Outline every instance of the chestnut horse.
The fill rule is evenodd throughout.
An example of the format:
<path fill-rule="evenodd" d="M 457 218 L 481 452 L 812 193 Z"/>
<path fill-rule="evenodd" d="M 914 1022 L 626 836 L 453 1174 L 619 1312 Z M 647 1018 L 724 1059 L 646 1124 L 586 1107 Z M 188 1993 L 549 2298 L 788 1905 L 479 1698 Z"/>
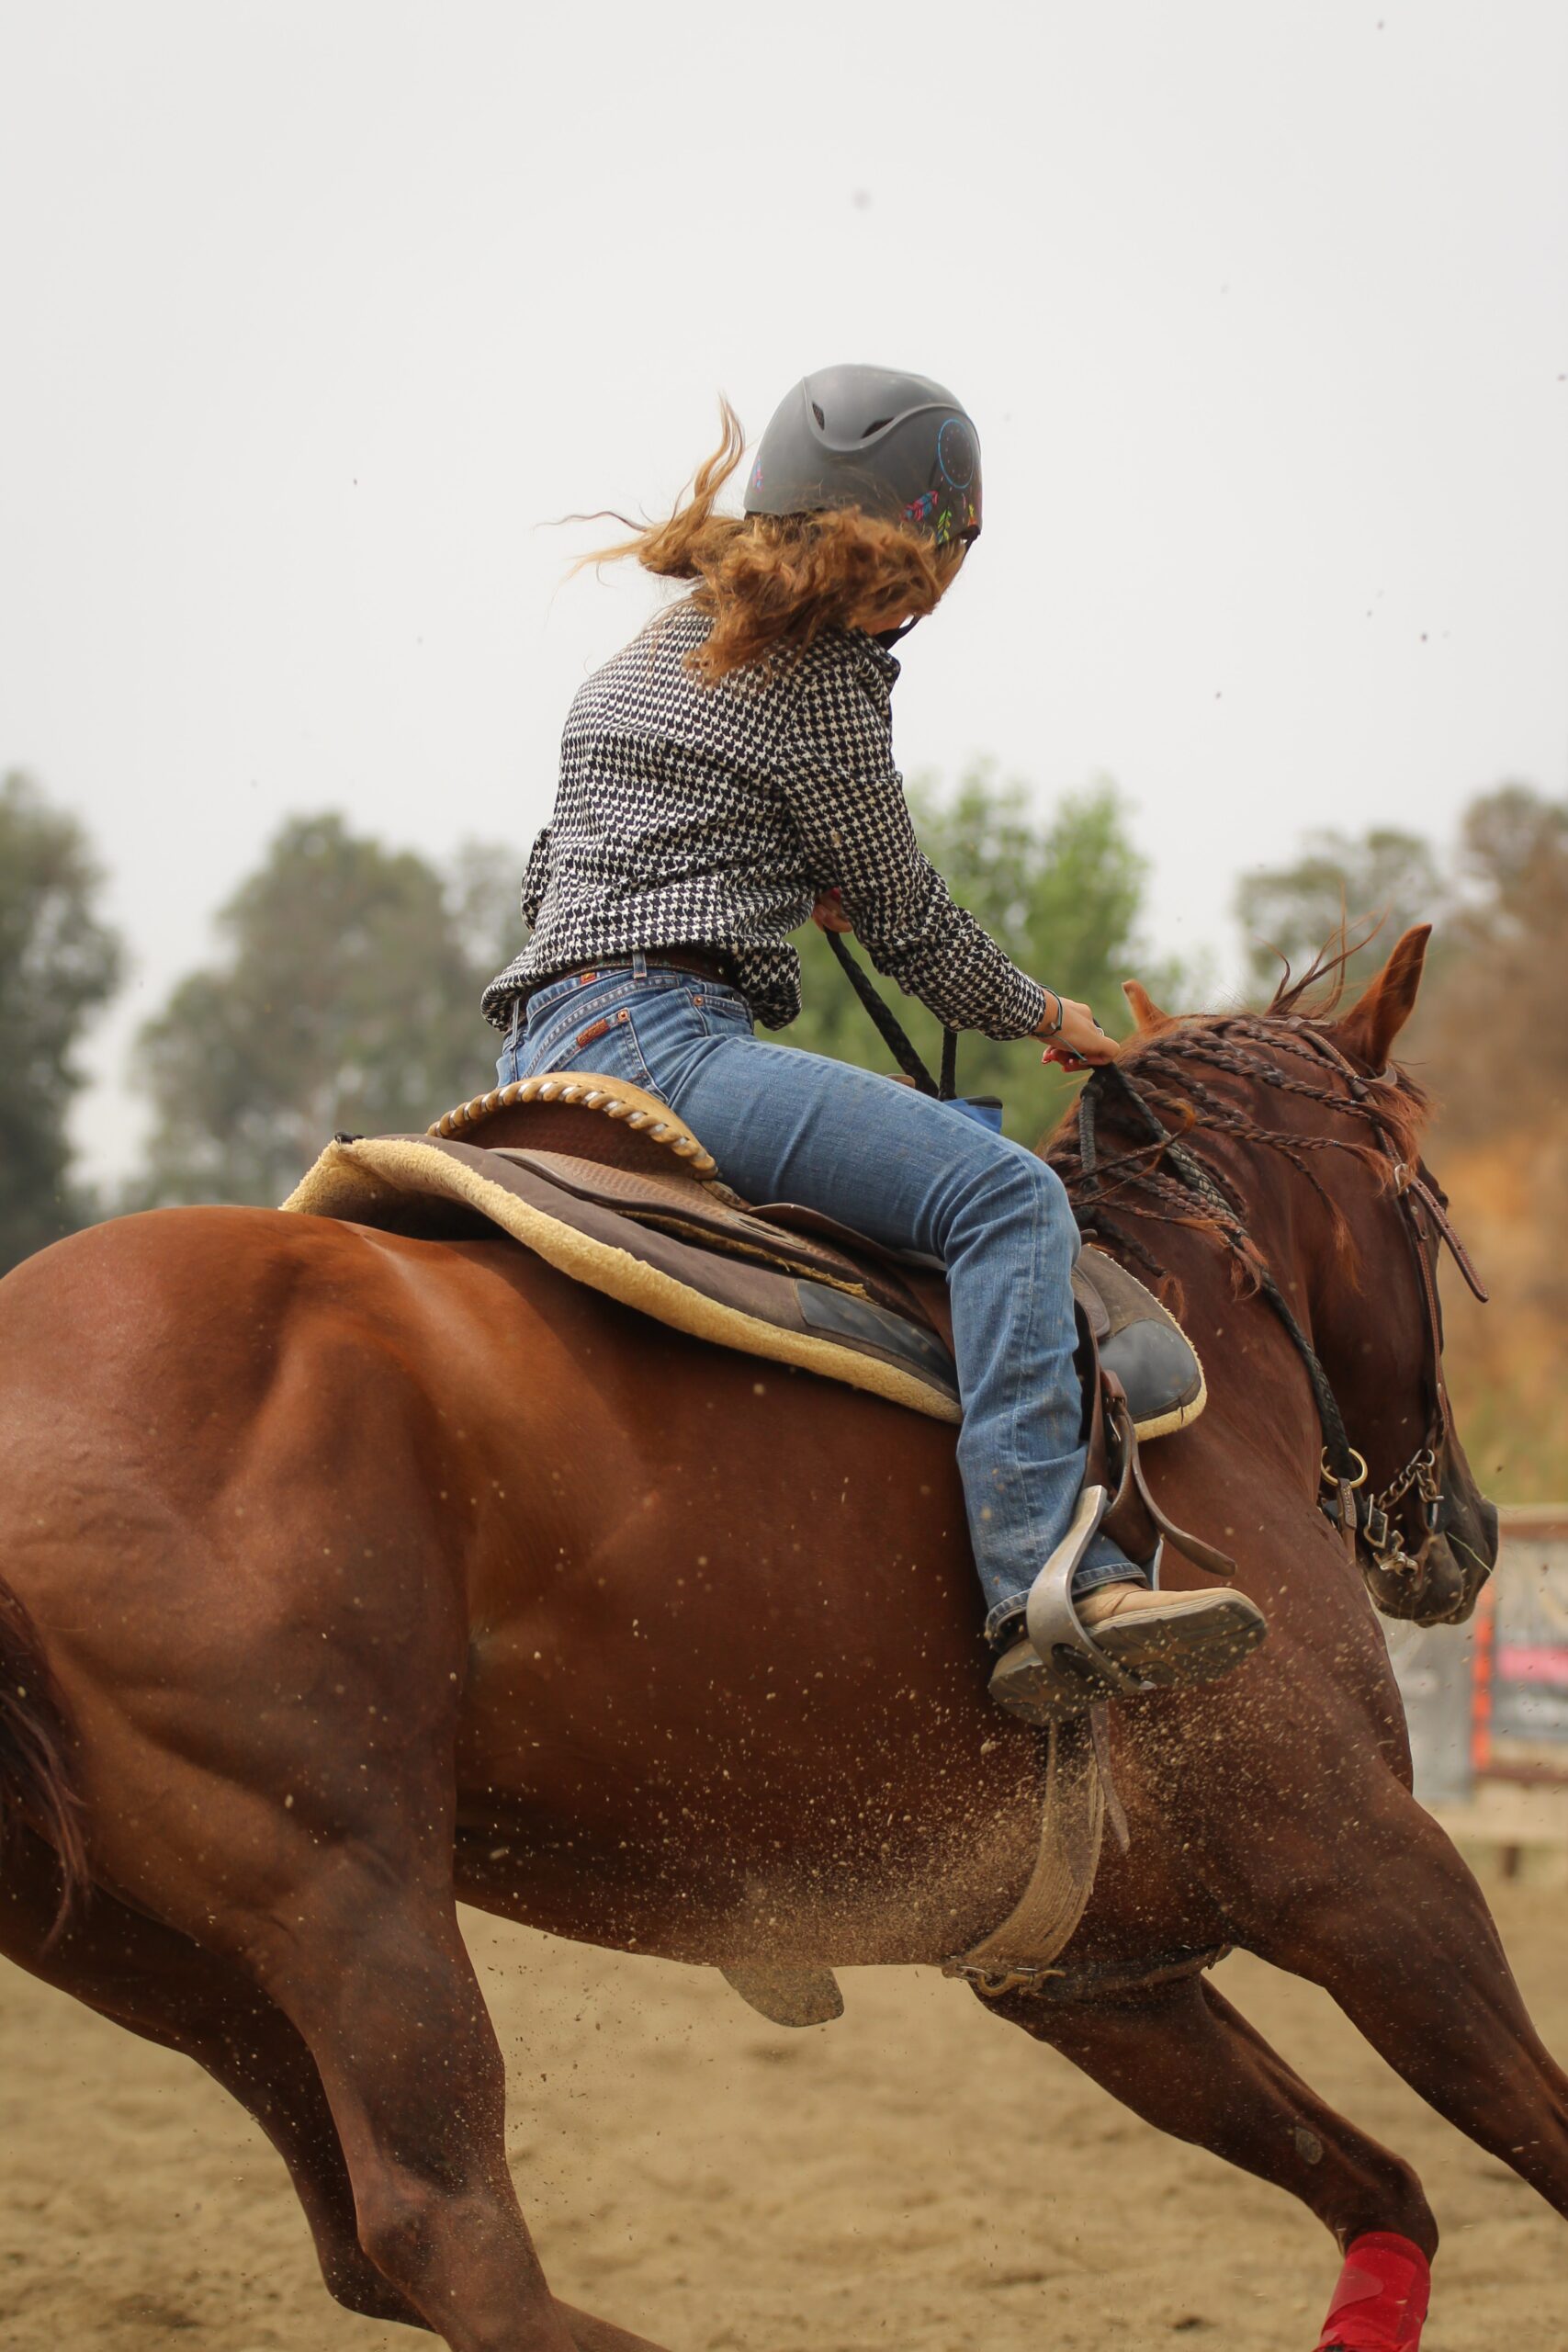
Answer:
<path fill-rule="evenodd" d="M 0 1883 L 0 1950 L 97 2010 L 196 2059 L 248 2108 L 290 2166 L 332 2291 L 351 2309 L 426 2326 L 459 2352 L 628 2352 L 639 2340 L 552 2300 L 504 2159 L 502 2060 L 457 1926 L 458 1898 L 569 1938 L 705 1964 L 941 1964 L 1009 1912 L 1032 1868 L 1041 1810 L 1040 1741 L 990 1705 L 951 1430 L 840 1386 L 691 1341 L 570 1283 L 510 1243 L 437 1245 L 276 1212 L 196 1208 L 123 1219 L 42 1252 L 0 1285 L 0 1768 L 14 1818 Z M 1384 2058 L 1470 2137 L 1568 2211 L 1568 2085 L 1533 2033 L 1480 1891 L 1448 1839 L 1413 1798 L 1400 1705 L 1361 1575 L 1319 1506 L 1320 1419 L 1302 1358 L 1199 1206 L 1164 1227 L 1149 1141 L 1107 1116 L 1108 1190 L 1179 1284 L 1211 1388 L 1206 1417 L 1148 1458 L 1165 1509 L 1234 1553 L 1272 1637 L 1232 1679 L 1113 1710 L 1115 1762 L 1132 1846 L 1108 1852 L 1058 2000 L 1004 1996 L 996 2013 L 1058 2049 L 1146 2120 L 1293 2192 L 1342 2244 L 1373 2231 L 1436 2247 L 1436 2226 L 1412 2168 L 1328 2109 L 1180 1955 L 1237 1943 L 1327 1987 Z M 1437 1365 L 1402 1204 L 1353 1089 L 1313 1055 L 1296 996 L 1263 1017 L 1145 1023 L 1120 1066 L 1166 1104 L 1187 1070 L 1187 1147 L 1245 1214 L 1247 1264 L 1278 1279 L 1380 1487 L 1422 1445 Z M 1439 1460 L 1445 1523 L 1404 1604 L 1425 1618 L 1465 1614 L 1495 1552 L 1495 1526 L 1453 1442 Z M 1380 1073 L 1416 995 L 1426 934 L 1411 934 L 1351 1012 L 1313 1030 L 1364 1074 Z M 1393 1077 L 1375 1091 L 1413 1155 L 1419 1098 Z"/>

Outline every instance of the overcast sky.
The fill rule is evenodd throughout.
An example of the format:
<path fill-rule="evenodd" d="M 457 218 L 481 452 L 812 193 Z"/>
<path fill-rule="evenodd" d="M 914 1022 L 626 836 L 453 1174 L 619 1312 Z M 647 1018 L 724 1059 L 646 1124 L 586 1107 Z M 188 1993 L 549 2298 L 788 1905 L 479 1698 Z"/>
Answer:
<path fill-rule="evenodd" d="M 728 390 L 754 435 L 788 384 L 811 367 L 862 357 L 937 375 L 973 408 L 986 451 L 987 533 L 952 602 L 909 642 L 895 720 L 908 771 L 991 754 L 1050 799 L 1103 772 L 1123 786 L 1155 869 L 1155 938 L 1235 961 L 1230 900 L 1238 869 L 1287 855 L 1309 823 L 1448 828 L 1467 796 L 1507 775 L 1568 788 L 1568 15 L 1556 0 L 1106 0 L 887 9 L 359 0 L 0 1 L 0 766 L 23 765 L 92 829 L 135 960 L 124 1002 L 94 1042 L 102 1128 L 133 1027 L 210 945 L 208 920 L 287 812 L 334 805 L 390 840 L 443 854 L 465 834 L 525 845 L 550 805 L 559 723 L 579 679 L 628 635 L 654 594 L 642 580 L 559 582 L 576 541 L 540 524 L 572 508 L 667 503 L 713 437 L 715 391 Z"/>

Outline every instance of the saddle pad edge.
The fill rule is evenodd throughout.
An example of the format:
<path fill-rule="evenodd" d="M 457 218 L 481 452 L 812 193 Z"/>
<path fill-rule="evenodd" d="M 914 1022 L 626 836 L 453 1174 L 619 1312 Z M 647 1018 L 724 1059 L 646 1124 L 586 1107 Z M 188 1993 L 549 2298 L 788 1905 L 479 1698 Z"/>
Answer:
<path fill-rule="evenodd" d="M 1085 1242 L 1081 1255 L 1104 1258 L 1147 1299 L 1156 1317 L 1179 1331 L 1191 1354 L 1198 1375 L 1198 1391 L 1192 1398 L 1164 1414 L 1135 1423 L 1135 1433 L 1140 1443 L 1179 1432 L 1201 1416 L 1208 1400 L 1206 1375 L 1199 1348 L 1186 1326 L 1144 1281 L 1098 1243 Z"/>
<path fill-rule="evenodd" d="M 368 1178 L 394 1192 L 441 1193 L 473 1208 L 566 1276 L 671 1328 L 761 1360 L 780 1362 L 862 1390 L 932 1419 L 956 1424 L 960 1408 L 899 1367 L 750 1317 L 683 1285 L 629 1253 L 550 1218 L 443 1150 L 438 1142 L 366 1139 L 330 1146 L 282 1207 L 288 1212 L 353 1218 L 352 1193 L 344 1177 Z"/>
<path fill-rule="evenodd" d="M 1195 1396 L 1167 1413 L 1135 1424 L 1135 1433 L 1140 1443 L 1178 1432 L 1190 1425 L 1203 1411 L 1207 1402 L 1207 1386 L 1201 1362 L 1194 1347 L 1193 1354 L 1199 1372 L 1199 1388 Z"/>

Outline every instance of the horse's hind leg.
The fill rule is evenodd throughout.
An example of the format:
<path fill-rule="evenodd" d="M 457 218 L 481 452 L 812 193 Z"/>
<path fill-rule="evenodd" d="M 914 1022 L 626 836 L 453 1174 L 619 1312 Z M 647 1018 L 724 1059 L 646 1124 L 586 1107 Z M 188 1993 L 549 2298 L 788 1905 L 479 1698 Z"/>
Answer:
<path fill-rule="evenodd" d="M 442 1796 L 431 1792 L 411 1826 L 382 1820 L 377 1836 L 325 1847 L 296 1832 L 286 1881 L 265 1913 L 233 1916 L 225 1928 L 305 2040 L 321 2077 L 352 2184 L 360 2243 L 378 2269 L 455 2352 L 654 2352 L 628 2333 L 554 2301 L 543 2277 L 505 2162 L 503 2062 L 457 1920 L 455 1900 L 433 1857 L 451 1851 Z M 278 1815 L 274 1826 L 286 1839 L 293 1816 Z"/>
<path fill-rule="evenodd" d="M 248 2111 L 284 2159 L 311 2230 L 324 2280 L 338 2301 L 360 2314 L 421 2328 L 426 2324 L 367 2257 L 358 2244 L 353 2191 L 321 2078 L 303 2040 L 281 2011 L 234 1964 L 202 1951 L 186 1937 L 129 1908 L 103 1890 L 96 1888 L 60 1933 L 51 1937 L 60 1879 L 50 1849 L 25 1830 L 8 1838 L 0 1873 L 0 1951 L 39 1979 L 63 1990 L 108 2019 L 197 2063 Z"/>
<path fill-rule="evenodd" d="M 1367 2232 L 1393 2232 L 1414 2242 L 1429 2259 L 1437 2242 L 1436 2223 L 1412 2168 L 1326 2107 L 1208 1981 L 1194 1975 L 1141 1994 L 1066 2007 L 1015 1995 L 985 2005 L 1066 2056 L 1124 2105 L 1164 2132 L 1199 2146 L 1297 2196 L 1325 2224 L 1343 2246 Z"/>
<path fill-rule="evenodd" d="M 422 2329 L 432 2325 L 365 2252 L 359 2242 L 355 2190 L 320 2072 L 303 2038 L 281 2009 L 234 1963 L 200 1948 L 180 1932 L 130 1908 L 99 1888 L 51 1940 L 60 1879 L 51 1850 L 24 1829 L 7 1839 L 0 1878 L 0 1952 L 118 2024 L 198 2063 L 248 2110 L 284 2158 L 310 2223 L 325 2282 L 338 2301 L 360 2314 Z M 576 2352 L 655 2352 L 626 2332 L 558 2302 L 554 2307 Z"/>
<path fill-rule="evenodd" d="M 504 2074 L 502 2056 L 451 1906 L 397 1884 L 400 1872 L 344 1868 L 297 1889 L 289 1904 L 299 1927 L 288 1948 L 263 1963 L 272 1990 L 301 2030 L 322 2076 L 353 2183 L 361 2243 L 378 2267 L 457 2352 L 571 2352 L 571 2338 L 555 2309 L 514 2195 L 504 2156 Z"/>

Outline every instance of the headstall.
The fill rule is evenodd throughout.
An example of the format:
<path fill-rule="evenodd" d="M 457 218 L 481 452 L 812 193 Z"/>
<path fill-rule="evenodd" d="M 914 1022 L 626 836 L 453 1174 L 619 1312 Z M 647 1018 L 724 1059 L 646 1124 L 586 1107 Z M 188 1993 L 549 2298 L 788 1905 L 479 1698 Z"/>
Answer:
<path fill-rule="evenodd" d="M 1372 1089 L 1391 1081 L 1362 1076 L 1331 1041 L 1304 1019 L 1292 1018 L 1281 1023 L 1345 1080 L 1354 1102 L 1392 1164 L 1393 1192 L 1418 1272 L 1428 1345 L 1427 1376 L 1433 1408 L 1421 1447 L 1382 1491 L 1369 1492 L 1367 1460 L 1349 1442 L 1337 1399 L 1319 1357 L 1236 1211 L 1197 1154 L 1170 1133 L 1153 1105 L 1120 1063 L 1096 1069 L 1083 1090 L 1079 1109 L 1080 1161 L 1085 1177 L 1100 1183 L 1095 1135 L 1097 1097 L 1112 1091 L 1121 1095 L 1157 1148 L 1156 1158 L 1194 1198 L 1253 1280 L 1292 1340 L 1313 1390 L 1322 1432 L 1321 1506 L 1356 1558 L 1363 1548 L 1374 1567 L 1400 1576 L 1418 1575 L 1438 1532 L 1444 1498 L 1438 1461 L 1454 1426 L 1442 1361 L 1443 1336 L 1433 1248 L 1447 1243 L 1471 1291 L 1483 1303 L 1488 1296 L 1424 1169 L 1404 1161 L 1372 1097 Z M 1421 1526 L 1415 1552 L 1408 1549 L 1399 1521 L 1414 1495 Z"/>

